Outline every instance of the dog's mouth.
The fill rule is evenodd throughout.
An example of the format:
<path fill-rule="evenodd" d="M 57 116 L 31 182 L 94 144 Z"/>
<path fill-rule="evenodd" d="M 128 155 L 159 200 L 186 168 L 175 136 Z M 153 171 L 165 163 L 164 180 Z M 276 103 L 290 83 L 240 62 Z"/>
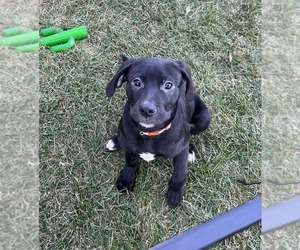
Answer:
<path fill-rule="evenodd" d="M 157 120 L 149 119 L 149 122 L 148 119 L 142 120 L 138 120 L 138 121 L 134 119 L 135 121 L 138 125 L 141 130 L 145 132 L 161 130 L 162 129 L 166 126 L 166 122 L 170 123 L 169 120 L 165 120 L 158 122 Z"/>
<path fill-rule="evenodd" d="M 136 105 L 130 108 L 130 115 L 133 120 L 143 129 L 143 127 L 146 131 L 159 128 L 164 126 L 167 120 L 168 121 L 169 120 L 171 116 L 171 112 L 169 111 L 165 111 L 161 109 L 157 109 L 157 112 L 154 114 L 150 114 L 149 117 L 145 116 L 146 115 L 141 114 L 140 109 L 138 105 Z"/>
<path fill-rule="evenodd" d="M 135 122 L 139 125 L 140 129 L 144 130 L 145 131 L 152 131 L 154 129 L 159 129 L 165 125 L 166 119 L 155 119 L 153 116 L 152 119 L 146 118 L 140 116 L 138 117 L 132 117 Z"/>
<path fill-rule="evenodd" d="M 142 116 L 138 115 L 139 116 L 132 116 L 133 120 L 143 128 L 148 129 L 156 128 L 161 126 L 161 125 L 165 123 L 166 120 L 168 120 L 168 117 L 163 116 L 159 117 L 157 116 L 149 118 L 146 118 Z"/>
<path fill-rule="evenodd" d="M 150 124 L 140 122 L 140 125 L 145 128 L 151 128 L 155 127 L 155 124 L 148 123 Z"/>

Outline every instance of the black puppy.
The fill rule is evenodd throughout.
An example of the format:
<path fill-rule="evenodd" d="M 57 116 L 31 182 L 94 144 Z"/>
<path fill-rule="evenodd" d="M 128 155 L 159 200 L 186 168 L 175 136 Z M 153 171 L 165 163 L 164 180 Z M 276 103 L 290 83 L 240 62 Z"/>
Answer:
<path fill-rule="evenodd" d="M 173 159 L 173 165 L 174 169 L 169 184 L 167 195 L 168 203 L 173 206 L 177 205 L 182 201 L 187 174 L 187 168 L 188 160 L 193 160 L 194 154 L 189 148 L 189 143 L 190 135 L 196 134 L 205 130 L 209 125 L 211 118 L 209 110 L 200 98 L 195 92 L 195 87 L 192 81 L 189 65 L 182 61 L 175 61 L 159 58 L 144 58 L 138 59 L 128 58 L 124 56 L 122 64 L 114 77 L 108 84 L 106 89 L 106 93 L 108 97 L 112 96 L 117 88 L 121 87 L 123 82 L 128 82 L 126 92 L 128 99 L 125 105 L 124 112 L 119 125 L 118 134 L 109 141 L 106 146 L 108 150 L 117 150 L 122 149 L 125 153 L 125 165 L 120 174 L 117 180 L 117 187 L 119 191 L 127 190 L 132 191 L 134 187 L 138 168 L 139 159 L 150 161 L 160 156 Z"/>

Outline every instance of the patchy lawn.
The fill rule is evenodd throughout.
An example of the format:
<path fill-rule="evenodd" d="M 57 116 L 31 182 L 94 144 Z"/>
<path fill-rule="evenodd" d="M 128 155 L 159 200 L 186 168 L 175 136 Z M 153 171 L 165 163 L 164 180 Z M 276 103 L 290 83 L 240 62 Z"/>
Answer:
<path fill-rule="evenodd" d="M 54 54 L 45 48 L 40 50 L 40 192 L 40 243 L 42 248 L 63 249 L 146 249 L 204 222 L 209 220 L 254 198 L 260 194 L 260 185 L 245 186 L 238 183 L 237 179 L 260 180 L 261 145 L 260 140 L 261 115 L 260 62 L 260 1 L 249 1 L 243 5 L 238 1 L 198 1 L 194 0 L 150 1 L 127 0 L 121 1 L 86 1 L 80 0 L 60 1 L 40 0 L 40 27 L 59 26 L 67 29 L 85 24 L 89 31 L 89 39 L 76 42 L 76 47 L 66 52 Z M 172 210 L 166 205 L 165 194 L 172 168 L 169 160 L 159 159 L 149 164 L 142 163 L 136 187 L 132 194 L 119 194 L 115 186 L 116 178 L 124 163 L 123 154 L 106 152 L 105 143 L 116 131 L 126 98 L 124 88 L 120 89 L 111 99 L 105 98 L 105 87 L 119 66 L 122 52 L 135 58 L 155 56 L 184 60 L 190 64 L 197 91 L 210 108 L 213 118 L 210 128 L 202 134 L 192 138 L 192 143 L 195 147 L 197 161 L 190 165 L 184 201 L 178 208 Z M 260 226 L 255 226 L 217 245 L 212 249 L 259 249 L 260 239 Z"/>

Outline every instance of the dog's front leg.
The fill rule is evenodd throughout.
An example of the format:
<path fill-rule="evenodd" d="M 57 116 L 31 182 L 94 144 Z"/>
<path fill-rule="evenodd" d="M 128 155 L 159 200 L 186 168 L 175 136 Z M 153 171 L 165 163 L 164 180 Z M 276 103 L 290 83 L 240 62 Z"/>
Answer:
<path fill-rule="evenodd" d="M 138 168 L 139 159 L 127 153 L 125 153 L 125 165 L 123 169 L 121 171 L 117 180 L 117 187 L 120 192 L 125 192 L 126 190 L 131 191 L 133 191 L 135 184 Z"/>
<path fill-rule="evenodd" d="M 176 206 L 182 201 L 184 193 L 184 189 L 186 181 L 187 175 L 187 167 L 188 161 L 189 147 L 186 147 L 182 152 L 173 159 L 173 173 L 171 178 L 169 182 L 169 186 L 168 190 L 167 195 L 168 204 L 172 206 Z"/>

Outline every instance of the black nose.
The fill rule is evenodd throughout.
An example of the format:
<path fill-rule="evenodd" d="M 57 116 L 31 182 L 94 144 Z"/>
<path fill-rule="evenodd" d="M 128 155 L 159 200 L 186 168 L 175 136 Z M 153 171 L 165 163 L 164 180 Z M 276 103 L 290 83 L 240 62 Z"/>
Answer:
<path fill-rule="evenodd" d="M 139 111 L 141 115 L 145 117 L 149 117 L 153 116 L 156 112 L 156 107 L 153 103 L 146 101 L 147 102 L 143 102 L 140 106 Z"/>

